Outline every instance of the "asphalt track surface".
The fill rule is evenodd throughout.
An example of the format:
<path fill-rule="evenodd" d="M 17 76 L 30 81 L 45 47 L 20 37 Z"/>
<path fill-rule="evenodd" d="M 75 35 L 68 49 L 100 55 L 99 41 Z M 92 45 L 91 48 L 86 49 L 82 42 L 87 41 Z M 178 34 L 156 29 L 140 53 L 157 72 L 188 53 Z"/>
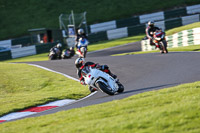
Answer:
<path fill-rule="evenodd" d="M 60 107 L 42 112 L 28 117 L 33 117 L 50 114 L 61 111 L 76 108 L 107 102 L 118 99 L 122 99 L 136 94 L 148 91 L 161 89 L 185 83 L 188 83 L 196 81 L 200 81 L 200 52 L 170 52 L 167 54 L 154 53 L 148 54 L 131 55 L 119 56 L 109 56 L 112 54 L 127 52 L 137 51 L 141 49 L 137 43 L 132 43 L 134 44 L 130 44 L 118 47 L 97 52 L 89 53 L 86 58 L 86 61 L 91 61 L 97 63 L 103 64 L 107 64 L 110 68 L 113 73 L 117 75 L 120 81 L 124 85 L 125 89 L 123 93 L 110 96 L 106 94 L 99 91 L 93 95 L 83 100 L 76 102 L 72 104 Z M 76 74 L 76 69 L 74 65 L 75 57 L 71 59 L 50 61 L 36 62 L 31 62 L 31 64 L 35 64 L 66 74 L 75 78 L 78 78 Z"/>

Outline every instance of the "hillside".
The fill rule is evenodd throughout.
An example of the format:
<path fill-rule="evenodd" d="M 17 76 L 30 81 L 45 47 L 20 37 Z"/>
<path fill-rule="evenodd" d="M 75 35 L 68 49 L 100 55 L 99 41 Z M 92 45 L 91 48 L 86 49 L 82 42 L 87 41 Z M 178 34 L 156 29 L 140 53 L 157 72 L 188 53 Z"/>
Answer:
<path fill-rule="evenodd" d="M 87 20 L 88 24 L 92 24 L 116 19 L 120 19 L 130 17 L 136 15 L 153 12 L 156 11 L 165 10 L 169 9 L 183 6 L 196 4 L 200 3 L 200 0 L 175 0 L 171 1 L 167 0 L 159 1 L 161 0 L 155 0 L 151 1 L 143 0 L 138 1 L 136 0 L 124 0 L 122 4 L 120 0 L 113 0 L 111 1 L 103 0 L 50 0 L 46 1 L 42 0 L 37 1 L 33 0 L 22 0 L 18 1 L 10 0 L 9 1 L 5 0 L 0 0 L 0 19 L 1 17 L 0 26 L 1 30 L 0 31 L 0 40 L 12 38 L 22 36 L 28 34 L 27 30 L 29 29 L 45 27 L 46 28 L 59 28 L 58 18 L 61 13 L 70 14 L 72 9 L 75 13 L 80 13 L 86 11 L 87 13 Z"/>

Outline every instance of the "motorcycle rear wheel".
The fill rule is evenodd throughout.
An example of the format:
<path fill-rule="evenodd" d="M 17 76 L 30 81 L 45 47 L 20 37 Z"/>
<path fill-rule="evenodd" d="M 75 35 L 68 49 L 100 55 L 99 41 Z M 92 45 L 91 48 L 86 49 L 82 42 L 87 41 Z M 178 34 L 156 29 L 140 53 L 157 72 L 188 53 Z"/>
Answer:
<path fill-rule="evenodd" d="M 114 95 L 114 92 L 113 92 L 107 88 L 107 86 L 102 82 L 98 82 L 97 81 L 96 86 L 100 89 L 105 93 L 109 95 Z"/>

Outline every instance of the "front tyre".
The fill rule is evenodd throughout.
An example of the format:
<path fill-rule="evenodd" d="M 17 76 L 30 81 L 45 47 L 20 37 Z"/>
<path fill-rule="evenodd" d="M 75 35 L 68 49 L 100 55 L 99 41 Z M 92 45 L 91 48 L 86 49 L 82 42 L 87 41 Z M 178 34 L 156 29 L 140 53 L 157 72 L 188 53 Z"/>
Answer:
<path fill-rule="evenodd" d="M 49 56 L 49 60 L 54 60 L 55 58 L 53 54 Z"/>
<path fill-rule="evenodd" d="M 124 91 L 124 86 L 119 82 L 117 82 L 117 83 L 119 87 L 118 91 L 116 92 L 121 93 Z"/>
<path fill-rule="evenodd" d="M 87 51 L 85 47 L 81 47 L 80 52 L 81 50 L 82 58 L 83 58 L 87 57 L 86 56 Z"/>
<path fill-rule="evenodd" d="M 96 86 L 100 89 L 105 93 L 109 95 L 114 95 L 114 92 L 113 92 L 107 88 L 107 86 L 102 82 L 98 82 L 97 81 Z"/>
<path fill-rule="evenodd" d="M 163 40 L 162 43 L 163 52 L 166 53 L 168 53 L 167 47 L 167 43 L 166 40 Z"/>

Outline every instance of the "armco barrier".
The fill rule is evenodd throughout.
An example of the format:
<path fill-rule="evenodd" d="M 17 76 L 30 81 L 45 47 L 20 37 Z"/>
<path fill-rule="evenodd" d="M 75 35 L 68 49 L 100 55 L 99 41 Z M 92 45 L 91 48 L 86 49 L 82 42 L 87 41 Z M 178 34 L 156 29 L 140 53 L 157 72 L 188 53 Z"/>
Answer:
<path fill-rule="evenodd" d="M 36 53 L 37 54 L 46 53 L 44 52 L 49 52 L 49 51 L 52 47 L 56 45 L 56 43 L 49 43 L 45 44 L 41 44 L 35 45 Z"/>
<path fill-rule="evenodd" d="M 0 61 L 11 59 L 12 59 L 11 55 L 11 51 L 10 50 L 8 51 L 0 52 Z"/>
<path fill-rule="evenodd" d="M 137 17 L 133 17 L 119 20 L 116 20 L 116 22 L 117 28 L 128 27 L 135 25 L 136 25 L 140 24 L 138 15 Z"/>
<path fill-rule="evenodd" d="M 11 48 L 12 45 L 11 40 L 11 39 L 7 40 L 0 41 L 0 47 L 2 47 Z"/>
<path fill-rule="evenodd" d="M 106 31 L 103 31 L 101 32 L 89 34 L 88 39 L 89 37 L 89 42 L 92 43 L 104 40 L 108 40 L 107 33 Z"/>
<path fill-rule="evenodd" d="M 27 56 L 38 54 L 42 53 L 49 52 L 50 48 L 51 48 L 57 44 L 55 43 L 49 43 L 47 44 L 41 44 L 35 45 L 24 47 L 19 48 L 11 49 L 11 51 L 0 52 L 0 60 L 5 60 L 17 58 Z"/>
<path fill-rule="evenodd" d="M 182 26 L 182 22 L 181 18 L 174 18 L 176 19 L 172 19 L 165 21 L 165 29 L 171 29 L 177 27 Z"/>
<path fill-rule="evenodd" d="M 11 49 L 11 52 L 12 58 L 25 57 L 23 56 L 35 55 L 36 53 L 36 51 L 35 46 L 30 46 L 26 47 L 19 48 L 13 49 Z"/>
<path fill-rule="evenodd" d="M 196 22 L 198 22 L 200 19 L 200 15 L 198 14 L 193 15 L 189 16 L 181 17 L 182 21 L 182 25 L 185 25 L 190 24 Z"/>
<path fill-rule="evenodd" d="M 23 37 L 12 39 L 12 46 L 15 45 L 19 45 L 19 44 L 23 46 L 26 46 L 31 44 L 31 36 L 25 36 Z"/>
<path fill-rule="evenodd" d="M 128 36 L 139 35 L 137 34 L 145 33 L 145 24 L 143 24 L 139 25 L 130 27 L 128 27 Z"/>
<path fill-rule="evenodd" d="M 191 29 L 189 30 L 185 30 L 172 35 L 166 37 L 168 44 L 168 48 L 175 47 L 187 46 L 192 45 L 196 45 L 200 44 L 200 27 L 198 28 Z M 141 41 L 142 47 L 142 51 L 148 51 L 155 50 L 155 46 L 151 46 L 149 43 L 149 40 L 143 40 Z"/>
<path fill-rule="evenodd" d="M 194 23 L 195 22 L 199 22 L 200 20 L 200 15 L 198 14 L 194 14 L 196 15 L 191 15 L 182 17 L 174 18 L 163 21 L 156 21 L 155 24 L 158 27 L 163 28 L 161 29 L 166 30 L 181 26 L 188 24 Z M 100 32 L 89 34 L 89 39 L 91 43 L 104 40 L 108 40 L 115 39 L 123 37 L 128 37 L 125 34 L 125 32 L 122 32 L 123 35 L 111 35 L 111 33 L 116 33 L 111 31 L 118 31 L 118 29 L 123 29 L 123 28 L 118 28 L 116 29 L 114 29 Z M 145 28 L 149 25 L 145 24 L 140 24 L 135 26 L 123 27 L 126 28 L 127 28 L 128 36 L 131 36 L 141 34 L 145 34 Z M 113 37 L 114 36 L 116 37 Z"/>
<path fill-rule="evenodd" d="M 112 30 L 109 30 L 107 31 L 107 35 L 109 40 L 114 39 L 126 37 L 128 37 L 128 32 L 127 27 L 123 28 L 120 28 Z"/>
<path fill-rule="evenodd" d="M 155 25 L 163 30 L 165 30 L 165 21 L 159 21 L 154 23 L 156 24 Z M 146 26 L 148 26 L 147 23 Z"/>
<path fill-rule="evenodd" d="M 101 31 L 105 31 L 117 28 L 128 27 L 137 26 L 135 25 L 143 24 L 149 21 L 149 20 L 156 21 L 162 21 L 173 18 L 181 17 L 189 15 L 193 15 L 199 13 L 200 13 L 200 4 L 197 5 L 189 6 L 165 11 L 152 13 L 142 15 L 118 20 L 115 20 L 107 22 L 100 23 L 88 26 L 90 27 L 90 33 L 93 33 Z"/>
<path fill-rule="evenodd" d="M 186 7 L 187 13 L 187 14 L 191 14 L 200 13 L 200 4 L 197 5 L 189 6 Z"/>
<path fill-rule="evenodd" d="M 159 20 L 164 20 L 165 19 L 164 16 L 164 12 L 157 12 L 155 13 L 147 14 L 139 16 L 140 20 L 140 24 L 148 22 L 150 20 L 158 21 Z"/>
<path fill-rule="evenodd" d="M 115 21 L 111 21 L 97 24 L 90 25 L 91 34 L 92 33 L 103 31 L 106 31 L 111 29 L 115 29 L 116 27 L 116 21 L 114 20 Z"/>
<path fill-rule="evenodd" d="M 164 12 L 164 18 L 167 19 L 174 18 L 178 17 L 185 16 L 187 15 L 186 8 L 178 8 L 180 9 L 175 9 L 167 11 Z"/>

